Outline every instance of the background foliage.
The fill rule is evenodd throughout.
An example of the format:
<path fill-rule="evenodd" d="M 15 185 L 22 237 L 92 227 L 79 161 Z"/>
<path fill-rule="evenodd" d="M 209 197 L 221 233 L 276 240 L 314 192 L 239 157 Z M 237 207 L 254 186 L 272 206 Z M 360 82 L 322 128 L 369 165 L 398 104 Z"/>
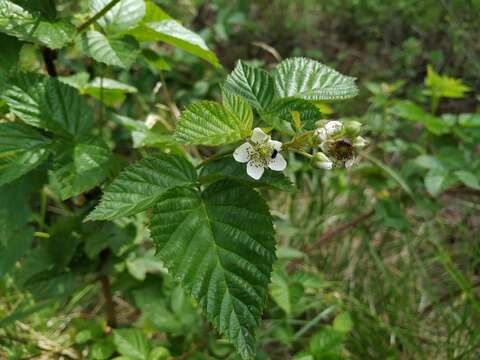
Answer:
<path fill-rule="evenodd" d="M 103 189 L 115 200 L 115 177 L 128 165 L 159 149 L 179 155 L 185 152 L 172 135 L 176 117 L 195 100 L 221 100 L 221 85 L 239 58 L 270 71 L 285 57 L 309 56 L 359 79 L 359 97 L 320 108 L 324 117 L 360 121 L 368 131 L 369 144 L 356 168 L 328 172 L 313 169 L 302 158 L 290 155 L 286 175 L 292 180 L 264 177 L 260 192 L 268 200 L 276 230 L 277 256 L 256 347 L 257 359 L 477 359 L 480 355 L 479 245 L 480 201 L 479 27 L 480 2 L 473 0 L 412 0 L 254 1 L 154 1 L 165 11 L 129 0 L 123 10 L 102 18 L 92 27 L 87 21 L 109 1 L 0 1 L 1 90 L 0 155 L 0 352 L 1 358 L 144 359 L 235 359 L 236 351 L 205 320 L 199 307 L 166 271 L 151 242 L 157 223 L 149 234 L 147 213 L 117 219 L 100 206 L 94 211 L 98 219 L 114 220 L 82 222 L 99 200 Z M 130 189 L 143 208 L 114 208 L 126 215 L 148 208 L 158 189 L 191 182 L 194 175 L 183 177 L 162 172 L 149 191 Z M 201 168 L 200 176 L 207 185 L 221 178 L 222 172 L 238 178 L 238 168 L 225 158 Z M 168 201 L 181 195 L 196 203 L 199 195 L 188 189 L 188 194 L 167 193 L 156 210 L 168 213 Z M 273 101 L 266 92 L 250 99 L 251 106 L 261 109 Z M 214 150 L 204 146 L 188 148 L 193 158 L 208 158 Z M 135 163 L 156 170 L 159 159 Z M 6 81 L 14 70 L 24 73 Z M 246 198 L 257 196 L 246 191 Z M 183 26 L 171 19 L 181 19 Z"/>

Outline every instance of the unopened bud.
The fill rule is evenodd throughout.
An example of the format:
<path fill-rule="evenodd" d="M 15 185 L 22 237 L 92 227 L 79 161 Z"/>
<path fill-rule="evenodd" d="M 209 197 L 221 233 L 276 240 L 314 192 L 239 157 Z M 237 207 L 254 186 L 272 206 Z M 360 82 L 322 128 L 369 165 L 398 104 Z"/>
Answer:
<path fill-rule="evenodd" d="M 359 135 L 362 125 L 360 122 L 356 121 L 348 121 L 345 125 L 345 133 L 347 137 L 353 138 Z"/>
<path fill-rule="evenodd" d="M 326 131 L 328 136 L 334 136 L 336 135 L 343 130 L 343 125 L 340 121 L 334 120 L 326 123 L 324 127 Z"/>
<path fill-rule="evenodd" d="M 333 163 L 325 154 L 321 152 L 317 152 L 314 156 L 313 159 L 314 165 L 317 167 L 322 169 L 329 170 L 333 168 Z"/>
<path fill-rule="evenodd" d="M 360 136 L 358 136 L 354 139 L 353 144 L 352 144 L 355 149 L 360 149 L 365 147 L 368 143 L 366 139 Z"/>

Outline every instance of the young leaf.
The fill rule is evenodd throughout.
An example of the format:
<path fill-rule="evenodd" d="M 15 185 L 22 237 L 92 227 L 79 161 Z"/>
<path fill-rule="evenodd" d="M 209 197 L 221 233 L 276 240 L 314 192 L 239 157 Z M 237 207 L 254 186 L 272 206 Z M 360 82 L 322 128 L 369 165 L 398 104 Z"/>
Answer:
<path fill-rule="evenodd" d="M 180 142 L 189 144 L 216 145 L 225 144 L 235 142 L 249 135 L 251 131 L 252 122 L 248 119 L 242 119 L 218 103 L 210 101 L 200 101 L 189 106 L 182 112 L 175 134 L 176 139 Z"/>
<path fill-rule="evenodd" d="M 355 84 L 355 78 L 343 75 L 329 67 L 319 62 L 310 59 L 302 58 L 293 58 L 282 61 L 274 70 L 275 86 L 275 90 L 278 96 L 282 98 L 289 97 L 296 97 L 308 100 L 338 100 L 351 98 L 357 95 L 358 90 Z"/>
<path fill-rule="evenodd" d="M 126 168 L 122 172 L 105 190 L 99 205 L 88 215 L 87 220 L 110 220 L 121 217 L 133 215 L 145 210 L 153 205 L 164 192 L 173 187 L 192 184 L 196 181 L 197 176 L 194 167 L 186 160 L 178 156 L 159 153 L 149 156 Z"/>
<path fill-rule="evenodd" d="M 29 41 L 43 45 L 53 49 L 61 48 L 71 41 L 75 33 L 75 27 L 70 23 L 62 20 L 53 22 L 45 21 L 42 18 L 35 16 L 21 6 L 12 1 L 4 0 L 0 0 L 0 31 L 24 41 Z"/>
<path fill-rule="evenodd" d="M 146 360 L 150 349 L 150 345 L 144 334 L 141 330 L 132 328 L 130 329 L 117 329 L 113 331 L 113 341 L 116 346 L 119 353 L 133 360 Z"/>
<path fill-rule="evenodd" d="M 42 128 L 64 137 L 80 138 L 88 133 L 94 122 L 93 111 L 89 105 L 83 97 L 79 95 L 78 91 L 72 87 L 63 83 L 56 79 L 36 74 L 25 73 L 16 75 L 13 79 L 10 79 L 6 89 L 2 96 L 9 106 L 11 110 L 26 123 L 33 126 Z"/>
<path fill-rule="evenodd" d="M 298 112 L 303 126 L 306 130 L 311 130 L 315 128 L 315 122 L 321 119 L 321 114 L 317 106 L 315 106 L 312 102 L 297 98 L 284 98 L 280 99 L 276 99 L 265 111 L 260 112 L 260 116 L 268 123 L 281 130 L 285 131 L 286 125 L 279 122 L 279 119 L 289 124 L 293 122 L 292 112 Z"/>
<path fill-rule="evenodd" d="M 99 24 L 107 34 L 119 33 L 124 32 L 136 26 L 142 19 L 144 17 L 146 8 L 144 0 L 121 0 L 103 16 L 98 21 Z M 110 0 L 90 0 L 90 8 L 92 13 L 95 14 L 99 12 L 112 1 Z"/>
<path fill-rule="evenodd" d="M 274 97 L 274 82 L 272 77 L 265 71 L 257 68 L 252 67 L 239 60 L 234 70 L 226 79 L 224 85 L 225 89 L 233 94 L 243 97 L 247 101 L 253 106 L 258 109 L 267 109 L 272 102 Z"/>
<path fill-rule="evenodd" d="M 430 96 L 441 97 L 456 98 L 460 98 L 464 97 L 467 92 L 472 90 L 460 80 L 436 73 L 431 65 L 427 65 L 427 76 L 425 79 L 425 84 L 428 89 L 424 92 Z"/>
<path fill-rule="evenodd" d="M 248 103 L 244 101 L 241 97 L 234 95 L 226 91 L 222 92 L 223 99 L 223 103 L 224 107 L 237 116 L 241 120 L 244 125 L 245 129 L 251 129 L 253 122 L 253 114 L 252 109 Z"/>
<path fill-rule="evenodd" d="M 115 38 L 111 38 L 95 30 L 89 30 L 76 39 L 76 45 L 78 49 L 88 56 L 99 62 L 109 65 L 116 66 L 127 69 L 131 67 L 140 53 L 140 50 L 137 42 L 130 35 L 120 39 Z"/>
<path fill-rule="evenodd" d="M 99 139 L 92 138 L 75 143 L 62 141 L 57 144 L 58 150 L 54 159 L 53 166 L 51 173 L 52 180 L 59 184 L 61 200 L 64 200 L 83 192 L 87 191 L 101 183 L 108 175 L 110 171 L 111 152 L 103 141 Z"/>
<path fill-rule="evenodd" d="M 0 185 L 10 182 L 22 176 L 36 167 L 48 158 L 49 150 L 50 140 L 39 133 L 31 127 L 17 123 L 0 123 Z"/>
<path fill-rule="evenodd" d="M 208 163 L 203 166 L 199 176 L 199 180 L 202 184 L 206 184 L 227 179 L 234 180 L 256 187 L 266 187 L 281 191 L 294 192 L 296 188 L 288 178 L 281 172 L 267 171 L 258 181 L 247 175 L 244 164 L 234 161 L 233 157 L 226 157 Z"/>
<path fill-rule="evenodd" d="M 244 359 L 250 359 L 255 353 L 255 330 L 259 323 L 261 314 L 265 304 L 269 279 L 275 257 L 272 221 L 267 207 L 263 199 L 252 188 L 233 182 L 219 182 L 209 186 L 202 194 L 197 189 L 187 187 L 171 189 L 160 198 L 152 213 L 151 226 L 152 236 L 158 248 L 158 253 L 173 276 L 179 280 L 184 288 L 199 302 L 207 317 L 220 333 L 224 334 L 233 344 Z"/>

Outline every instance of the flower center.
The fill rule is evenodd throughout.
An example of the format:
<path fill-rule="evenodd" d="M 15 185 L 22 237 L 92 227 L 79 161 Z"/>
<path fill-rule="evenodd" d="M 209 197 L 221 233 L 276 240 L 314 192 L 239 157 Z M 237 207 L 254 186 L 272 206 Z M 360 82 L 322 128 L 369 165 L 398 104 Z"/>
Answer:
<path fill-rule="evenodd" d="M 264 143 L 260 144 L 255 144 L 254 147 L 255 152 L 252 155 L 252 159 L 258 162 L 264 166 L 267 166 L 271 158 L 274 151 L 273 147 L 269 144 L 267 143 Z"/>

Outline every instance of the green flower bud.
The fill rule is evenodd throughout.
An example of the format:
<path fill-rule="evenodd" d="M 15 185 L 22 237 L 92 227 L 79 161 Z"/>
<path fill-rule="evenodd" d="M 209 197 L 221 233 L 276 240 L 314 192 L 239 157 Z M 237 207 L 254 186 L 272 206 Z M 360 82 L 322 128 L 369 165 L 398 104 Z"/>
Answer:
<path fill-rule="evenodd" d="M 354 140 L 352 146 L 356 149 L 361 149 L 365 147 L 368 143 L 368 141 L 364 138 L 360 136 L 357 136 Z"/>
<path fill-rule="evenodd" d="M 349 121 L 345 123 L 344 127 L 346 136 L 353 139 L 354 138 L 360 134 L 361 129 L 362 125 L 360 122 L 356 121 Z"/>

